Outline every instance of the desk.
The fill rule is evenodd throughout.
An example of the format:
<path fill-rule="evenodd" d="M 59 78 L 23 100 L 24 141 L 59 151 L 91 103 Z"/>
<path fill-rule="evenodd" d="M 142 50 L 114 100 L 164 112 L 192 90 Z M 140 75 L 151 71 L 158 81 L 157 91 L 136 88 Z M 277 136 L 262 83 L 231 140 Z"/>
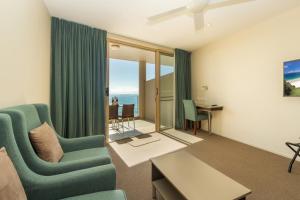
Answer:
<path fill-rule="evenodd" d="M 218 106 L 220 105 L 215 106 L 209 105 L 197 104 L 196 106 L 198 110 L 207 112 L 208 114 L 208 130 L 209 134 L 211 134 L 211 130 L 212 118 L 212 112 L 216 111 L 220 111 L 223 110 L 223 106 Z"/>
<path fill-rule="evenodd" d="M 160 198 L 161 195 L 165 200 L 241 200 L 245 200 L 247 196 L 251 193 L 251 190 L 249 189 L 210 166 L 194 156 L 185 150 L 181 150 L 173 153 L 168 154 L 155 158 L 151 159 L 152 165 L 153 199 L 157 199 L 157 192 Z"/>

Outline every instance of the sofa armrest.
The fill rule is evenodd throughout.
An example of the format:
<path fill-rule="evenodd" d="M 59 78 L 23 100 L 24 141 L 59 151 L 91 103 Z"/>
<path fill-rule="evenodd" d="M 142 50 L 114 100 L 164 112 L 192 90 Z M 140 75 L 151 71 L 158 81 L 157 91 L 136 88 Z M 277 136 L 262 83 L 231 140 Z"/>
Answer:
<path fill-rule="evenodd" d="M 116 181 L 116 177 L 114 165 L 110 164 L 109 165 L 105 165 L 82 170 L 75 171 L 63 174 L 56 175 L 50 176 L 44 176 L 36 175 L 34 178 L 29 185 L 25 186 L 25 189 L 28 199 L 40 200 L 41 199 L 58 199 L 97 192 L 111 190 L 115 190 Z"/>
<path fill-rule="evenodd" d="M 64 151 L 64 152 L 68 152 L 86 149 L 102 147 L 104 146 L 105 137 L 102 135 L 94 135 L 96 136 L 91 136 L 76 138 L 69 139 L 58 136 L 59 141 Z"/>
<path fill-rule="evenodd" d="M 84 169 L 92 167 L 104 165 L 109 164 L 111 163 L 111 159 L 108 155 L 104 157 L 96 157 L 88 158 L 77 160 L 64 162 L 54 163 L 50 163 L 45 161 L 41 161 L 40 166 L 40 167 L 34 169 L 34 171 L 40 174 L 45 175 L 53 175 L 71 172 L 72 171 Z"/>

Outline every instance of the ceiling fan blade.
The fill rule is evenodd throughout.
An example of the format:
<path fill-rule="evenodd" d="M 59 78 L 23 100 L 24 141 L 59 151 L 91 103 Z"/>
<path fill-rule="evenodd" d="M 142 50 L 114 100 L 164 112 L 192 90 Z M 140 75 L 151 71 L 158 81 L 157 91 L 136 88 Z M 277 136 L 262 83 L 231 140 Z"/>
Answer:
<path fill-rule="evenodd" d="M 204 16 L 203 12 L 198 12 L 200 13 L 195 13 L 194 16 L 194 22 L 196 32 L 198 30 L 200 30 L 204 28 Z"/>
<path fill-rule="evenodd" d="M 218 8 L 222 8 L 223 7 L 235 5 L 254 1 L 256 0 L 224 0 L 219 2 L 214 3 L 210 3 L 210 4 L 206 6 L 204 10 L 209 10 Z"/>
<path fill-rule="evenodd" d="M 179 15 L 184 14 L 188 12 L 187 8 L 184 6 L 185 7 L 181 7 L 171 10 L 167 11 L 157 15 L 149 17 L 148 20 L 149 23 L 152 24 L 158 23 L 169 19 L 175 17 Z"/>

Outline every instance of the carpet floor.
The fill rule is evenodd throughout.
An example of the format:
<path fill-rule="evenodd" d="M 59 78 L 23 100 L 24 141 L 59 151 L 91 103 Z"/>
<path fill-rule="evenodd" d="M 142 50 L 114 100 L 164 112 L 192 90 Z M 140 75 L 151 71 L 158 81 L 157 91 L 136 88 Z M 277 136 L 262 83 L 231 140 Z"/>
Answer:
<path fill-rule="evenodd" d="M 216 169 L 252 190 L 252 194 L 248 196 L 247 200 L 300 200 L 300 162 L 295 163 L 291 175 L 286 171 L 290 160 L 286 158 L 228 139 L 220 136 L 214 135 L 210 136 L 203 132 L 199 132 L 198 136 L 205 140 L 201 142 L 188 146 L 187 150 L 200 159 Z M 150 162 L 143 163 L 130 168 L 129 169 L 126 165 L 114 151 L 109 147 L 110 152 L 117 171 L 117 188 L 125 190 L 129 200 L 152 200 L 151 172 L 151 166 Z"/>

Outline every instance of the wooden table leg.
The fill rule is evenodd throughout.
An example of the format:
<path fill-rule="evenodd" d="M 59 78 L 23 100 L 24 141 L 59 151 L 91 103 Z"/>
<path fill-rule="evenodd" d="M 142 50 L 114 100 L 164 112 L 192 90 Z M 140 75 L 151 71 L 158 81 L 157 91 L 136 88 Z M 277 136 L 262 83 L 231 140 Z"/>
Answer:
<path fill-rule="evenodd" d="M 152 162 L 151 169 L 152 167 L 152 176 L 151 180 L 152 182 L 156 180 L 164 178 L 164 177 L 161 173 Z M 159 195 L 157 195 L 157 190 L 153 184 L 152 185 L 152 198 L 155 199 L 159 199 Z"/>
<path fill-rule="evenodd" d="M 210 135 L 211 133 L 211 127 L 212 121 L 211 116 L 211 112 L 208 112 L 208 131 Z"/>
<path fill-rule="evenodd" d="M 152 199 L 156 199 L 157 198 L 156 195 L 156 189 L 153 185 L 152 188 Z"/>
<path fill-rule="evenodd" d="M 298 156 L 300 151 L 300 147 L 299 147 L 291 161 L 289 165 L 288 172 L 291 173 L 292 169 L 292 167 L 295 161 Z"/>
<path fill-rule="evenodd" d="M 298 156 L 300 157 L 300 143 L 296 143 L 286 142 L 286 144 L 295 154 L 291 161 L 289 165 L 288 172 L 291 173 L 292 169 L 292 167 L 295 161 Z M 297 149 L 294 148 L 296 147 Z"/>

